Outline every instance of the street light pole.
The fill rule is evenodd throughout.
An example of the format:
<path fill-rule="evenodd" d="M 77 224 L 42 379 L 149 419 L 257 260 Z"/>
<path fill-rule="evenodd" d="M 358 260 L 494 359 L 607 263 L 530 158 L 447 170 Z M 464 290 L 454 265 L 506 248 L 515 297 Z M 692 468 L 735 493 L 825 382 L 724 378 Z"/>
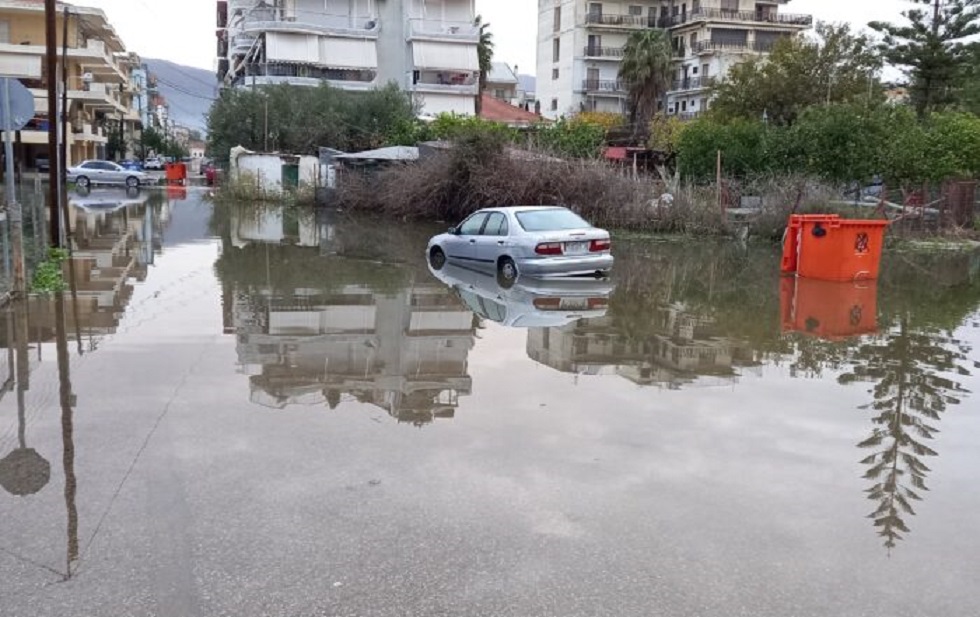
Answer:
<path fill-rule="evenodd" d="M 49 182 L 50 186 L 48 204 L 50 247 L 61 248 L 60 213 L 59 209 L 60 193 L 59 187 L 60 171 L 60 159 L 58 145 L 58 120 L 57 73 L 58 66 L 57 49 L 57 0 L 45 0 L 45 26 L 46 48 L 45 64 L 48 101 L 48 142 Z"/>

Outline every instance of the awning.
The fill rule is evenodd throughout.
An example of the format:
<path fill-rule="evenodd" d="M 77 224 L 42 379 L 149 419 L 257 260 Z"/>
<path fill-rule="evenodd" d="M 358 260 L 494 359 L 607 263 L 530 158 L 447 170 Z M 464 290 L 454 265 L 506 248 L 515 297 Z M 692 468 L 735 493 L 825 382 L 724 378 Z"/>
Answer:
<path fill-rule="evenodd" d="M 319 37 L 312 35 L 269 32 L 266 35 L 266 57 L 268 62 L 285 61 L 312 63 L 319 63 L 320 53 Z"/>
<path fill-rule="evenodd" d="M 476 46 L 471 44 L 416 41 L 412 43 L 414 64 L 416 69 L 435 69 L 479 72 L 479 61 Z"/>
<path fill-rule="evenodd" d="M 350 69 L 374 69 L 378 68 L 377 50 L 375 41 L 363 39 L 345 39 L 329 37 L 322 37 L 320 41 L 319 63 L 329 68 Z"/>
<path fill-rule="evenodd" d="M 41 56 L 37 56 L 16 54 L 0 54 L 0 75 L 19 78 L 32 78 L 36 79 L 42 77 Z"/>

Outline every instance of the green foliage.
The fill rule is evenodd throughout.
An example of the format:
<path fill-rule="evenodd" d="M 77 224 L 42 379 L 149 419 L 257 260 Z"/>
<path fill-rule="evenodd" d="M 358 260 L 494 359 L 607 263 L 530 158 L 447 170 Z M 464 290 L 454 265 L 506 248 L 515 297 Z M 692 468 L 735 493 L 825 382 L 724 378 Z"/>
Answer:
<path fill-rule="evenodd" d="M 805 108 L 819 104 L 859 101 L 870 103 L 881 99 L 881 88 L 876 76 L 881 67 L 881 59 L 867 35 L 853 33 L 848 25 L 821 24 L 815 27 L 815 40 L 802 35 L 777 41 L 769 57 L 752 59 L 732 67 L 724 81 L 714 85 L 711 113 L 723 120 L 738 118 L 760 119 L 766 116 L 769 122 L 778 125 L 792 124 Z"/>
<path fill-rule="evenodd" d="M 645 127 L 657 110 L 658 106 L 669 87 L 673 72 L 673 51 L 670 37 L 664 29 L 643 29 L 634 32 L 630 35 L 624 48 L 623 57 L 619 71 L 619 78 L 626 84 L 629 94 L 629 108 L 631 121 Z"/>
<path fill-rule="evenodd" d="M 601 125 L 579 120 L 569 120 L 562 118 L 556 122 L 541 128 L 537 134 L 538 145 L 544 149 L 559 156 L 575 158 L 597 158 L 601 153 L 607 131 Z"/>
<path fill-rule="evenodd" d="M 952 177 L 980 177 L 980 117 L 963 113 L 936 113 L 920 123 L 910 108 L 881 105 L 869 108 L 860 104 L 817 105 L 805 110 L 792 126 L 774 126 L 747 120 L 723 122 L 712 115 L 687 124 L 677 140 L 678 165 L 682 174 L 700 181 L 711 180 L 715 175 L 717 151 L 722 151 L 724 176 L 742 177 L 768 173 L 800 173 L 838 184 L 866 182 L 878 176 L 891 186 L 915 186 L 924 183 L 937 183 Z"/>
<path fill-rule="evenodd" d="M 152 151 L 161 156 L 168 156 L 177 159 L 182 158 L 189 155 L 189 152 L 175 140 L 169 137 L 164 133 L 151 127 L 145 130 L 143 136 L 143 143 L 148 151 Z"/>
<path fill-rule="evenodd" d="M 976 43 L 966 43 L 980 32 L 980 0 L 912 0 L 917 4 L 930 6 L 908 10 L 901 13 L 908 23 L 902 25 L 882 22 L 871 22 L 870 27 L 884 35 L 881 45 L 882 54 L 889 63 L 906 71 L 910 78 L 910 94 L 913 106 L 921 117 L 933 112 L 954 107 L 961 100 L 965 77 L 976 70 L 972 63 L 975 59 Z"/>
<path fill-rule="evenodd" d="M 725 175 L 741 176 L 769 171 L 769 167 L 780 163 L 768 155 L 772 130 L 760 121 L 738 120 L 726 123 L 707 117 L 689 123 L 681 133 L 677 142 L 678 164 L 680 172 L 684 175 L 702 181 L 713 179 L 716 175 L 717 155 L 721 150 Z"/>
<path fill-rule="evenodd" d="M 359 151 L 407 141 L 415 130 L 415 110 L 409 97 L 393 84 L 371 92 L 348 92 L 323 84 L 316 88 L 285 85 L 269 86 L 256 89 L 227 89 L 212 106 L 208 119 L 208 151 L 217 160 L 226 160 L 231 148 L 240 145 L 256 151 L 270 150 L 300 154 L 315 154 L 318 147 L 324 146 L 346 151 Z"/>
<path fill-rule="evenodd" d="M 63 264 L 69 257 L 67 250 L 54 248 L 49 250 L 48 257 L 36 267 L 30 287 L 31 293 L 44 294 L 50 294 L 67 290 L 67 286 L 63 274 Z"/>

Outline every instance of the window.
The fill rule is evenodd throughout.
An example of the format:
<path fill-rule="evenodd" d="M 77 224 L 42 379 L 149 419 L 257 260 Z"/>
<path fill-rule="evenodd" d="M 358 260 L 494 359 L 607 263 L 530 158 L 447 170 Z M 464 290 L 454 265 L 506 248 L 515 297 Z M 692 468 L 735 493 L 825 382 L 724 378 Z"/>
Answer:
<path fill-rule="evenodd" d="M 553 98 L 551 101 L 550 107 L 551 111 L 557 111 L 558 109 L 559 103 L 557 98 Z"/>
<path fill-rule="evenodd" d="M 506 216 L 502 213 L 498 212 L 494 212 L 489 215 L 483 231 L 482 235 L 487 236 L 508 236 L 508 224 Z"/>
<path fill-rule="evenodd" d="M 600 2 L 590 2 L 588 8 L 588 12 L 590 16 L 594 16 L 599 17 L 603 14 L 602 5 Z"/>
<path fill-rule="evenodd" d="M 523 229 L 528 232 L 551 231 L 560 231 L 578 229 L 588 229 L 592 226 L 574 213 L 564 208 L 547 208 L 549 209 L 532 210 L 520 212 L 515 216 Z"/>
<path fill-rule="evenodd" d="M 488 216 L 488 213 L 477 213 L 464 221 L 459 227 L 459 235 L 479 235 L 480 232 Z"/>
<path fill-rule="evenodd" d="M 695 66 L 693 67 L 692 68 L 692 75 L 697 75 L 698 73 L 698 68 L 699 67 Z"/>
<path fill-rule="evenodd" d="M 589 35 L 587 41 L 587 56 L 596 56 L 601 55 L 602 39 L 600 35 Z"/>
<path fill-rule="evenodd" d="M 681 104 L 681 110 L 682 112 L 686 112 L 687 110 L 687 101 L 682 101 Z"/>
<path fill-rule="evenodd" d="M 739 0 L 721 0 L 721 10 L 728 12 L 737 12 L 739 9 Z"/>
<path fill-rule="evenodd" d="M 0 21 L 0 43 L 4 44 L 8 44 L 10 41 L 10 25 L 9 21 Z"/>
<path fill-rule="evenodd" d="M 702 77 L 708 77 L 710 73 L 710 68 L 708 63 L 702 65 L 702 69 L 701 71 Z"/>
<path fill-rule="evenodd" d="M 558 69 L 557 67 L 552 69 L 552 79 L 556 81 L 559 77 L 559 67 Z"/>
<path fill-rule="evenodd" d="M 556 38 L 553 41 L 553 62 L 560 62 L 560 39 Z"/>
<path fill-rule="evenodd" d="M 554 11 L 553 20 L 553 28 L 554 32 L 559 32 L 561 28 L 561 7 L 555 7 Z"/>
<path fill-rule="evenodd" d="M 641 6 L 630 5 L 628 8 L 628 14 L 631 16 L 642 16 L 643 12 L 643 7 Z"/>

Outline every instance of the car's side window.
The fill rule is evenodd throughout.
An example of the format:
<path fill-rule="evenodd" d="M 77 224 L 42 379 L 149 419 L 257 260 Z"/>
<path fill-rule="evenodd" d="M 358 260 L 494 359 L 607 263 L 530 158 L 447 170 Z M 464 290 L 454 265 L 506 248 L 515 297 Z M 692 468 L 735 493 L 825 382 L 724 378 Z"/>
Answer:
<path fill-rule="evenodd" d="M 80 168 L 87 169 L 92 169 L 96 168 L 94 167 L 95 163 L 87 162 L 80 165 Z"/>
<path fill-rule="evenodd" d="M 483 235 L 488 236 L 504 236 L 508 235 L 508 228 L 506 216 L 502 213 L 494 212 L 489 214 L 486 226 L 484 228 Z"/>
<path fill-rule="evenodd" d="M 466 220 L 460 225 L 459 230 L 460 235 L 478 235 L 483 227 L 484 223 L 488 217 L 487 213 L 479 213 L 472 216 Z"/>

